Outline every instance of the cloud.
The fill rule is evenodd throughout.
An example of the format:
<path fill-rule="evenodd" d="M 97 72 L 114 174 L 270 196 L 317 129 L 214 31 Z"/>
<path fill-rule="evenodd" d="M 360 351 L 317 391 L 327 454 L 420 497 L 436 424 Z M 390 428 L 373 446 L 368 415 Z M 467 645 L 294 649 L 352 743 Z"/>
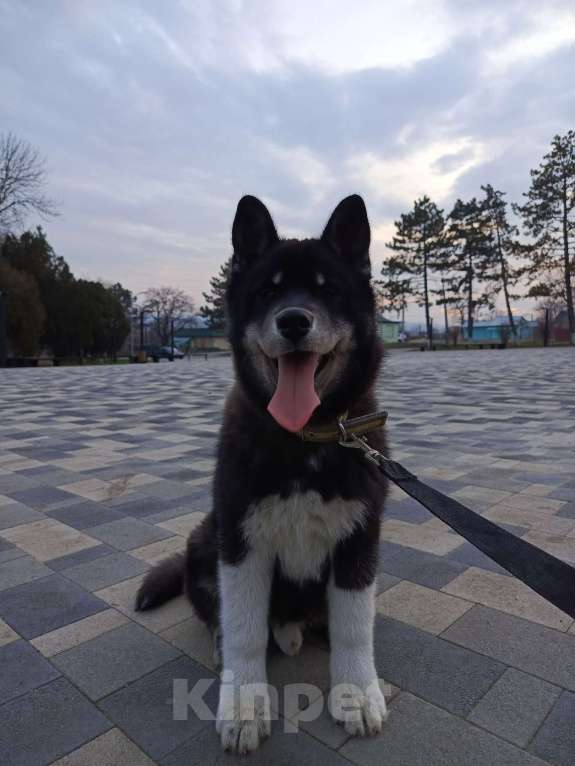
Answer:
<path fill-rule="evenodd" d="M 281 33 L 284 63 L 295 62 L 318 67 L 330 73 L 348 73 L 373 68 L 392 69 L 411 66 L 436 55 L 446 48 L 453 38 L 454 30 L 449 21 L 446 5 L 442 0 L 404 0 L 400 3 L 383 3 L 379 0 L 363 0 L 360 9 L 355 5 L 347 3 L 335 3 L 330 0 L 318 0 L 312 4 L 295 3 L 290 0 L 280 0 L 275 6 L 276 15 L 275 26 Z"/>
<path fill-rule="evenodd" d="M 357 155 L 349 160 L 350 176 L 355 179 L 362 179 L 369 185 L 372 195 L 396 200 L 405 206 L 409 206 L 419 197 L 426 195 L 440 203 L 452 194 L 459 178 L 474 167 L 482 163 L 488 157 L 488 149 L 484 144 L 469 137 L 464 136 L 448 142 L 440 141 L 421 146 L 397 156 L 382 157 L 369 153 Z"/>
<path fill-rule="evenodd" d="M 503 74 L 513 66 L 536 66 L 539 60 L 563 47 L 575 44 L 575 11 L 547 8 L 534 14 L 530 21 L 529 28 L 509 38 L 488 52 L 486 59 L 486 74 L 491 75 Z"/>
<path fill-rule="evenodd" d="M 360 6 L 333 0 L 187 0 L 161 4 L 153 0 L 57 0 L 52 4 L 29 0 L 0 0 L 0 124 L 34 143 L 48 158 L 51 194 L 62 201 L 62 216 L 47 227 L 50 240 L 78 274 L 117 280 L 137 290 L 172 279 L 200 300 L 211 275 L 230 253 L 229 232 L 237 201 L 244 192 L 259 195 L 269 206 L 282 234 L 317 235 L 340 198 L 356 190 L 366 196 L 373 232 L 373 252 L 378 265 L 397 219 L 419 195 L 427 193 L 447 209 L 456 197 L 478 195 L 480 184 L 490 182 L 517 200 L 554 134 L 573 127 L 575 27 L 571 0 L 542 5 L 534 0 L 405 0 L 365 0 Z"/>

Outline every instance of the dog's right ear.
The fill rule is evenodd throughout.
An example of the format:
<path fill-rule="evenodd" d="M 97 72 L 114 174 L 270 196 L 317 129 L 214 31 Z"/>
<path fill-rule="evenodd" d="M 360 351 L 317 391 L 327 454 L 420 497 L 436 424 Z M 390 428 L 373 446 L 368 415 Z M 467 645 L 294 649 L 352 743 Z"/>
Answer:
<path fill-rule="evenodd" d="M 265 205 L 257 198 L 247 194 L 239 200 L 232 228 L 232 241 L 234 253 L 233 258 L 233 268 L 236 272 L 252 262 L 279 240 L 271 215 Z"/>

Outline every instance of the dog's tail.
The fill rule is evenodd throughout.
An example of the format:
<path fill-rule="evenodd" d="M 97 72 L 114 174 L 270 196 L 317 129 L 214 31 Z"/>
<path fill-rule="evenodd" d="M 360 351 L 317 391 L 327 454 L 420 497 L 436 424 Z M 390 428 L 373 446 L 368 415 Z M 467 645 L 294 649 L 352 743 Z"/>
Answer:
<path fill-rule="evenodd" d="M 182 594 L 184 585 L 184 575 L 185 553 L 178 553 L 159 563 L 147 574 L 137 593 L 135 605 L 136 611 L 144 611 L 153 609 Z"/>

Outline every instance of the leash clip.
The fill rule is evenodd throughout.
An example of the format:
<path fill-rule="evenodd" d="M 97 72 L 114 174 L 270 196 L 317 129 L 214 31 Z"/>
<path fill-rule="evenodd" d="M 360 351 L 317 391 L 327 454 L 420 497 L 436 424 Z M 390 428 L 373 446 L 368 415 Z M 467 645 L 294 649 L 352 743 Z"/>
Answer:
<path fill-rule="evenodd" d="M 390 459 L 377 450 L 369 446 L 365 438 L 348 432 L 345 427 L 343 417 L 337 420 L 338 429 L 340 434 L 339 445 L 345 447 L 359 449 L 363 451 L 365 457 L 376 465 L 380 465 L 380 462 L 388 462 Z"/>

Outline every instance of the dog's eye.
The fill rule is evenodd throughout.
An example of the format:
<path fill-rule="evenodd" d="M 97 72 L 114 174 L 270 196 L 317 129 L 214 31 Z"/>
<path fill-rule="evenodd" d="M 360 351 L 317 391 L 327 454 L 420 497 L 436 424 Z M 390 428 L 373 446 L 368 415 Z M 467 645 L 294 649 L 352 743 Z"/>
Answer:
<path fill-rule="evenodd" d="M 334 285 L 326 281 L 320 288 L 321 294 L 331 297 L 335 297 L 338 291 Z"/>
<path fill-rule="evenodd" d="M 276 286 L 272 284 L 264 286 L 260 291 L 259 295 L 265 300 L 271 300 L 276 295 L 278 291 Z"/>

